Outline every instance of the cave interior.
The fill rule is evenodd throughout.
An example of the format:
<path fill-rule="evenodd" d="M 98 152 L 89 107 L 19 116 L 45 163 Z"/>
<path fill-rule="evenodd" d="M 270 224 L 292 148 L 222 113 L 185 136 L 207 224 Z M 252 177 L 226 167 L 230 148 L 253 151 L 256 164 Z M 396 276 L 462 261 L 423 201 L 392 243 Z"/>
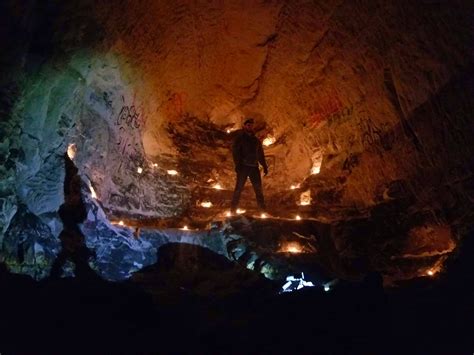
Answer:
<path fill-rule="evenodd" d="M 474 348 L 474 158 L 474 4 L 466 0 L 372 1 L 255 1 L 124 0 L 22 1 L 1 1 L 0 156 L 0 354 L 65 352 L 134 353 L 186 352 L 223 353 L 471 353 Z M 251 182 L 247 181 L 236 212 L 230 209 L 236 178 L 232 149 L 248 118 L 254 118 L 254 136 L 261 142 L 269 174 L 260 169 L 266 208 L 258 208 Z"/>

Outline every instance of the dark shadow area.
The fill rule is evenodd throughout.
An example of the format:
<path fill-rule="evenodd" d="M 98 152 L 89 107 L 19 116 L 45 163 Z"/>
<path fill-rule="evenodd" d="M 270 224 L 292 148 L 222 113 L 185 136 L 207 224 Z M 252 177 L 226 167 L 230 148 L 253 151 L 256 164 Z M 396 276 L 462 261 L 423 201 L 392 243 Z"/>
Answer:
<path fill-rule="evenodd" d="M 84 278 L 58 279 L 36 282 L 25 276 L 11 275 L 0 265 L 0 315 L 0 338 L 1 350 L 3 354 L 44 353 L 126 353 L 131 354 L 184 353 L 305 353 L 352 354 L 459 354 L 470 353 L 474 347 L 474 322 L 472 268 L 474 239 L 472 234 L 466 238 L 457 260 L 449 264 L 446 273 L 436 280 L 425 278 L 416 280 L 396 289 L 384 291 L 380 274 L 370 274 L 360 283 L 340 282 L 327 293 L 320 287 L 306 288 L 297 292 L 281 294 L 269 291 L 274 287 L 250 272 L 203 248 L 182 244 L 169 244 L 159 252 L 160 262 L 143 270 L 130 281 L 122 283 L 111 283 L 97 279 L 89 280 Z"/>
<path fill-rule="evenodd" d="M 66 261 L 68 260 L 74 263 L 75 268 L 74 272 L 77 277 L 93 279 L 97 277 L 88 264 L 89 258 L 93 255 L 92 251 L 88 249 L 85 243 L 84 237 L 77 225 L 85 220 L 87 213 L 81 194 L 81 187 L 82 181 L 78 174 L 78 170 L 67 154 L 64 154 L 65 166 L 65 175 L 64 190 L 65 202 L 60 206 L 59 215 L 63 224 L 64 228 L 59 237 L 61 244 L 61 250 L 54 262 L 50 274 L 52 278 L 60 277 Z"/>

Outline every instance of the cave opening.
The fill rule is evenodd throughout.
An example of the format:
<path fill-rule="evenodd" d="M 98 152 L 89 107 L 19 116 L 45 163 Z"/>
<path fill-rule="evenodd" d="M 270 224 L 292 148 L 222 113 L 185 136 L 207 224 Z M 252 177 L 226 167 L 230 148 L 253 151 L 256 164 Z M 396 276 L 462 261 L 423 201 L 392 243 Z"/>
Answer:
<path fill-rule="evenodd" d="M 262 352 L 289 351 L 292 345 L 275 338 L 316 338 L 324 350 L 347 353 L 349 344 L 364 352 L 385 352 L 384 345 L 400 336 L 404 344 L 416 343 L 415 350 L 453 352 L 472 348 L 474 317 L 468 298 L 473 295 L 471 270 L 474 190 L 473 55 L 472 4 L 468 1 L 262 1 L 144 1 L 100 2 L 76 0 L 67 3 L 5 0 L 0 5 L 2 47 L 0 89 L 0 280 L 7 290 L 0 303 L 14 329 L 20 328 L 20 318 L 4 304 L 9 301 L 19 310 L 25 302 L 23 291 L 38 296 L 27 310 L 39 317 L 54 314 L 48 327 L 57 331 L 63 321 L 78 331 L 103 309 L 107 319 L 90 327 L 96 332 L 108 327 L 107 336 L 119 334 L 130 344 L 142 341 L 155 350 L 147 337 L 153 331 L 164 331 L 167 351 L 193 349 L 192 345 L 172 348 L 172 334 L 181 330 L 178 319 L 190 317 L 184 329 L 199 349 L 226 350 L 234 333 L 241 344 L 229 349 L 248 352 L 247 343 Z M 234 212 L 232 202 L 238 171 L 233 152 L 249 118 L 254 119 L 254 134 L 262 148 L 265 164 L 259 163 L 266 209 L 259 204 L 248 180 Z M 277 327 L 287 319 L 313 323 L 320 314 L 327 327 Z M 76 306 L 75 322 L 60 317 L 55 304 L 70 310 Z M 279 334 L 264 342 L 254 334 L 263 327 L 263 335 Z M 314 353 L 312 345 L 299 341 L 301 351 Z M 171 327 L 154 324 L 158 316 Z M 123 307 L 125 316 L 116 316 L 116 308 Z M 430 311 L 430 305 L 438 310 L 438 320 Z M 393 351 L 405 350 L 400 342 Z M 435 331 L 429 324 L 442 323 Z M 112 321 L 118 317 L 124 329 Z M 0 333 L 13 334 L 5 326 Z"/>

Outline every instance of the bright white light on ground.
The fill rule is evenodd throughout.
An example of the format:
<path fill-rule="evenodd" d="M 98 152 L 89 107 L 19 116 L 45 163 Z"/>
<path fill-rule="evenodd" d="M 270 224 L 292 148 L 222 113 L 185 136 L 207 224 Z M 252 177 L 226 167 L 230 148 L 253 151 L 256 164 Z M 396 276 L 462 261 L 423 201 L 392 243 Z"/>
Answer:
<path fill-rule="evenodd" d="M 306 205 L 310 205 L 311 203 L 311 192 L 312 191 L 308 190 L 304 192 L 300 195 L 300 205 L 304 206 Z"/>
<path fill-rule="evenodd" d="M 300 184 L 294 184 L 290 186 L 290 189 L 294 190 L 295 189 L 299 188 L 300 186 Z"/>
<path fill-rule="evenodd" d="M 201 207 L 208 208 L 212 207 L 212 202 L 208 201 L 204 201 L 200 203 Z"/>
<path fill-rule="evenodd" d="M 229 134 L 231 131 L 232 130 L 228 129 L 225 131 Z"/>
<path fill-rule="evenodd" d="M 261 213 L 260 217 L 263 219 L 267 218 L 268 217 L 266 213 Z"/>
<path fill-rule="evenodd" d="M 70 159 L 73 160 L 76 154 L 77 150 L 77 148 L 75 144 L 69 144 L 67 150 L 67 154 Z"/>
<path fill-rule="evenodd" d="M 324 291 L 328 292 L 329 290 L 330 292 L 330 287 L 328 285 L 324 285 Z"/>
<path fill-rule="evenodd" d="M 293 276 L 288 276 L 286 279 L 287 282 L 283 285 L 282 290 L 282 292 L 290 292 L 301 289 L 301 288 L 306 287 L 314 287 L 315 285 L 310 281 L 305 281 L 304 278 L 304 274 L 302 273 L 300 278 L 296 278 Z"/>
<path fill-rule="evenodd" d="M 429 276 L 433 276 L 434 275 L 434 271 L 432 270 L 428 270 L 427 273 Z"/>
<path fill-rule="evenodd" d="M 224 188 L 218 183 L 215 184 L 211 187 L 218 190 L 222 190 Z"/>
<path fill-rule="evenodd" d="M 176 175 L 179 173 L 175 170 L 167 170 L 167 173 L 170 175 Z"/>
<path fill-rule="evenodd" d="M 188 226 L 186 225 L 181 228 L 183 230 L 189 230 Z"/>
<path fill-rule="evenodd" d="M 265 146 L 269 146 L 273 144 L 274 142 L 275 144 L 276 138 L 270 135 L 268 136 L 263 140 L 262 144 Z"/>
<path fill-rule="evenodd" d="M 247 211 L 244 209 L 243 209 L 238 208 L 236 211 L 237 214 L 243 214 Z"/>
<path fill-rule="evenodd" d="M 297 220 L 301 220 L 301 217 L 298 215 L 296 215 L 295 219 Z"/>
<path fill-rule="evenodd" d="M 121 220 L 117 223 L 121 226 L 124 226 L 125 225 L 123 221 Z"/>
<path fill-rule="evenodd" d="M 226 212 L 226 217 L 231 217 L 232 215 L 233 214 L 229 211 Z"/>
<path fill-rule="evenodd" d="M 137 169 L 137 173 L 140 174 L 143 172 L 143 168 L 142 167 L 138 167 Z"/>

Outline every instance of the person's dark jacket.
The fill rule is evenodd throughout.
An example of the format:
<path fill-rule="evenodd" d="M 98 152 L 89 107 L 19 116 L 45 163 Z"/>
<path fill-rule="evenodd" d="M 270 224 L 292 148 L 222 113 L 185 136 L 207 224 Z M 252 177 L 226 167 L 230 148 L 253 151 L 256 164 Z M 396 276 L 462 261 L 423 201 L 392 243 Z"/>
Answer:
<path fill-rule="evenodd" d="M 263 151 L 262 144 L 254 134 L 249 134 L 242 130 L 236 137 L 233 143 L 232 149 L 234 162 L 236 170 L 240 170 L 243 166 L 258 167 L 259 162 L 263 167 L 266 174 L 268 169 Z"/>

